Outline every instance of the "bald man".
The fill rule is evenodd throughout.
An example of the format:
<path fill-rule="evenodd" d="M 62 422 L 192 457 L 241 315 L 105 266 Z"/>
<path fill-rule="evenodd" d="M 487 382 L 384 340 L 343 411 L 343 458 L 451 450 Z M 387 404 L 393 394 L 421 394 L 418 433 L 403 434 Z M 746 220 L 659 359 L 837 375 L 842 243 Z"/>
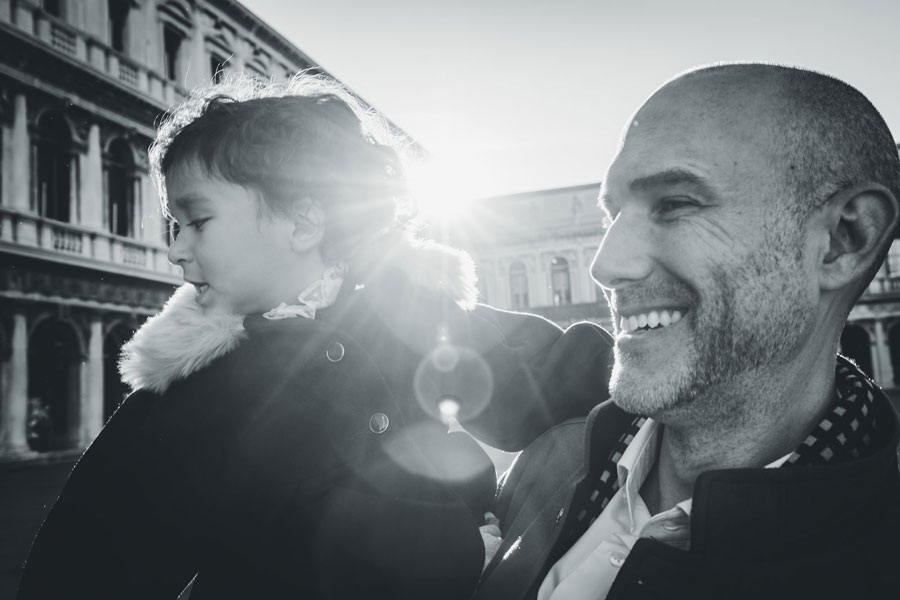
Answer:
<path fill-rule="evenodd" d="M 839 337 L 850 310 L 886 256 L 898 219 L 900 164 L 894 140 L 876 109 L 857 90 L 829 76 L 793 68 L 756 64 L 734 64 L 700 68 L 677 77 L 655 92 L 626 125 L 617 155 L 604 180 L 600 201 L 611 222 L 592 265 L 592 275 L 608 297 L 615 326 L 615 363 L 610 384 L 611 400 L 598 406 L 585 421 L 571 421 L 548 431 L 525 451 L 504 482 L 495 511 L 501 521 L 503 543 L 484 574 L 477 598 L 553 600 L 663 598 L 900 598 L 900 479 L 897 466 L 898 424 L 887 398 L 853 363 L 837 355 Z"/>

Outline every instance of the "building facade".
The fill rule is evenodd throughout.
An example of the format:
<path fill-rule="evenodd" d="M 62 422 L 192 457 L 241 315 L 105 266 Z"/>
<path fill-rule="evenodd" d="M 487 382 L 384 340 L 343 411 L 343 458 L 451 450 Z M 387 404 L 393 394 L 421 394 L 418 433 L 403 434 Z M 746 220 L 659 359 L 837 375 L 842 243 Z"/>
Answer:
<path fill-rule="evenodd" d="M 581 319 L 594 321 L 609 329 L 611 325 L 608 306 L 602 294 L 589 276 L 589 267 L 604 232 L 604 216 L 596 204 L 600 188 L 600 183 L 482 199 L 475 206 L 466 226 L 457 228 L 451 238 L 454 243 L 470 251 L 477 264 L 481 301 L 502 308 L 540 314 L 565 327 Z M 851 313 L 841 339 L 841 351 L 851 357 L 893 397 L 900 398 L 900 240 L 895 240 L 883 265 Z"/>
<path fill-rule="evenodd" d="M 471 204 L 466 220 L 451 227 L 448 242 L 468 250 L 475 260 L 479 279 L 480 301 L 505 309 L 538 313 L 564 326 L 580 320 L 592 320 L 609 327 L 609 311 L 602 294 L 590 278 L 589 267 L 603 233 L 604 216 L 597 205 L 600 183 L 487 198 Z"/>
<path fill-rule="evenodd" d="M 167 262 L 167 225 L 161 216 L 148 172 L 147 152 L 158 117 L 191 89 L 233 69 L 263 78 L 280 80 L 306 68 L 323 72 L 309 58 L 237 2 L 226 0 L 0 0 L 0 193 L 0 461 L 79 451 L 91 441 L 126 393 L 115 368 L 120 346 L 148 316 L 158 312 L 181 279 L 180 271 Z"/>

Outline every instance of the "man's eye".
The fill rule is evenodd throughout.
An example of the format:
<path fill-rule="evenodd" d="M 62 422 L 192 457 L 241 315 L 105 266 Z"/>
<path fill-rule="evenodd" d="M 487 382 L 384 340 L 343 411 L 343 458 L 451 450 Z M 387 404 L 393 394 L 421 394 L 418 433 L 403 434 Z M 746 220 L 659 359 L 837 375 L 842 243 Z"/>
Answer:
<path fill-rule="evenodd" d="M 695 208 L 697 204 L 695 201 L 689 198 L 684 198 L 679 197 L 675 198 L 666 198 L 659 201 L 657 205 L 656 212 L 662 216 L 672 216 L 680 211 L 687 209 Z"/>

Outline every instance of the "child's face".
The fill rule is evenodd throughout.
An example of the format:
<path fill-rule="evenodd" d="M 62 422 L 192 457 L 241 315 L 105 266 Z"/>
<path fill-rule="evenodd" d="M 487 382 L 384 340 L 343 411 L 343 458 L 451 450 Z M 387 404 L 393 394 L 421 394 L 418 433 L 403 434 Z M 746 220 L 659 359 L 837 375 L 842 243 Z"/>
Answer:
<path fill-rule="evenodd" d="M 169 261 L 182 268 L 185 282 L 194 284 L 198 291 L 197 301 L 204 309 L 249 314 L 264 312 L 283 302 L 291 303 L 299 292 L 296 274 L 302 261 L 292 249 L 290 240 L 295 225 L 289 220 L 262 212 L 256 195 L 246 188 L 206 174 L 190 165 L 176 168 L 165 177 L 170 210 L 178 226 L 178 236 L 169 248 Z"/>

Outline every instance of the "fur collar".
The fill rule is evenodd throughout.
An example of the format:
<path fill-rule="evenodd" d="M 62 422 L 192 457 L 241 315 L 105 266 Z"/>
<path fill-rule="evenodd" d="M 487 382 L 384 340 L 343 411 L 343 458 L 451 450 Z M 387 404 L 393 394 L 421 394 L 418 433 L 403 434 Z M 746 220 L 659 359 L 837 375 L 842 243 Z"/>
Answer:
<path fill-rule="evenodd" d="M 118 368 L 124 382 L 134 390 L 143 388 L 158 393 L 164 393 L 174 381 L 187 377 L 234 349 L 246 336 L 243 323 L 245 316 L 234 314 L 204 314 L 195 300 L 197 293 L 192 285 L 186 284 L 177 289 L 160 313 L 148 319 L 122 349 Z M 473 308 L 477 300 L 477 289 L 474 263 L 468 253 L 429 241 L 422 241 L 406 238 L 381 259 L 400 268 L 414 285 L 446 294 L 465 310 Z"/>

